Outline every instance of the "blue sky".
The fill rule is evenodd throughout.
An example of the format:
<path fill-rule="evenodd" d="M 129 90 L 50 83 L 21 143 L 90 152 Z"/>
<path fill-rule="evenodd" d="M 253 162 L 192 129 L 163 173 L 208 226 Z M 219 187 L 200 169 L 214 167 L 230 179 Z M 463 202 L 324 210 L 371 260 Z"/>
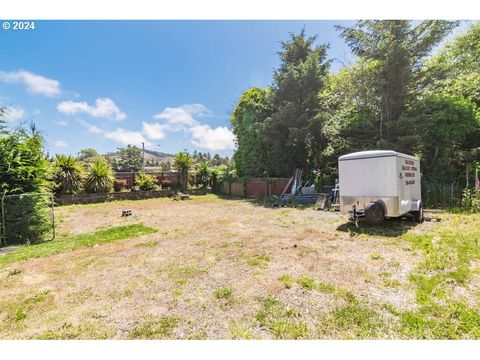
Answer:
<path fill-rule="evenodd" d="M 352 21 L 36 21 L 35 30 L 24 31 L 0 30 L 0 105 L 11 107 L 9 125 L 14 126 L 32 119 L 43 132 L 50 153 L 76 154 L 81 148 L 92 147 L 101 152 L 115 151 L 116 147 L 145 142 L 149 149 L 173 153 L 184 149 L 231 155 L 233 151 L 233 137 L 229 129 L 229 116 L 242 92 L 253 86 L 263 87 L 270 84 L 273 70 L 277 66 L 280 41 L 288 40 L 289 33 L 298 31 L 305 25 L 308 34 L 318 34 L 318 43 L 330 43 L 329 57 L 333 60 L 332 69 L 337 70 L 352 59 L 348 49 L 334 28 L 335 24 L 352 24 Z"/>

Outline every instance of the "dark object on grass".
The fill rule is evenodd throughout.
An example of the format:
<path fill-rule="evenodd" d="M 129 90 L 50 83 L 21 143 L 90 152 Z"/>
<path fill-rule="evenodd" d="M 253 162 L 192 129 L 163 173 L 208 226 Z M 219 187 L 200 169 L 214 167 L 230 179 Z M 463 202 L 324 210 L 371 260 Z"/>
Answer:
<path fill-rule="evenodd" d="M 122 213 L 122 217 L 131 216 L 133 215 L 131 210 L 123 210 Z"/>

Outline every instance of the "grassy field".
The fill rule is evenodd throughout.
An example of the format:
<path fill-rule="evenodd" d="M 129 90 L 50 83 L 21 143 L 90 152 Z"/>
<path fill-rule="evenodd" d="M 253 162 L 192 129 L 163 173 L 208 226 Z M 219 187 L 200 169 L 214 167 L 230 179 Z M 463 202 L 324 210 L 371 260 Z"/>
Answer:
<path fill-rule="evenodd" d="M 361 226 L 358 230 L 337 213 L 321 212 L 308 208 L 273 208 L 245 200 L 222 199 L 211 194 L 184 201 L 157 199 L 61 207 L 56 209 L 59 234 L 54 242 L 6 249 L 0 254 L 0 339 L 101 339 L 106 338 L 143 339 L 301 339 L 305 338 L 332 339 L 480 339 L 480 247 L 480 215 L 444 213 L 432 215 L 442 221 L 419 224 L 405 220 L 391 220 L 378 227 Z M 121 217 L 121 210 L 132 210 L 133 217 Z"/>

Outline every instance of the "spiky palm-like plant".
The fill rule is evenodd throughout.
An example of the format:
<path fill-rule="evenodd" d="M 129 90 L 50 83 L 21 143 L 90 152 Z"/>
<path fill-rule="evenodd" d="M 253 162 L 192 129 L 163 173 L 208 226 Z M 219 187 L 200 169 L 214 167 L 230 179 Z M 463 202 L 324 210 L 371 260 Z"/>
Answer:
<path fill-rule="evenodd" d="M 71 156 L 60 155 L 56 155 L 55 166 L 54 180 L 58 187 L 57 188 L 59 193 L 63 193 L 70 194 L 80 190 L 82 185 L 83 171 L 82 166 L 78 163 L 77 159 Z"/>
<path fill-rule="evenodd" d="M 89 165 L 86 176 L 84 185 L 87 192 L 92 193 L 111 192 L 113 189 L 113 185 L 115 177 L 111 168 L 105 160 L 101 159 L 96 159 L 93 163 Z"/>
<path fill-rule="evenodd" d="M 179 183 L 182 188 L 186 188 L 188 180 L 188 174 L 190 169 L 193 164 L 194 160 L 192 156 L 186 151 L 180 152 L 175 155 L 174 160 L 174 167 L 179 173 Z"/>

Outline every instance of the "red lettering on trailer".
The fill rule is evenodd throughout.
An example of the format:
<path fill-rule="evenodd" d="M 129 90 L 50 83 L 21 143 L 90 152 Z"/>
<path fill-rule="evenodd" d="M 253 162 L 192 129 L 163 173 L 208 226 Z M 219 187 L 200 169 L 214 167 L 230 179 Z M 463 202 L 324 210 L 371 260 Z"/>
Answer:
<path fill-rule="evenodd" d="M 411 172 L 405 172 L 405 177 L 415 177 L 415 173 Z"/>
<path fill-rule="evenodd" d="M 410 166 L 407 166 L 403 165 L 402 168 L 402 170 L 408 170 L 406 171 L 410 170 Z"/>
<path fill-rule="evenodd" d="M 407 185 L 411 185 L 415 184 L 415 180 L 408 180 L 404 183 Z"/>
<path fill-rule="evenodd" d="M 410 160 L 405 160 L 405 164 L 410 165 L 414 165 L 414 161 Z"/>

